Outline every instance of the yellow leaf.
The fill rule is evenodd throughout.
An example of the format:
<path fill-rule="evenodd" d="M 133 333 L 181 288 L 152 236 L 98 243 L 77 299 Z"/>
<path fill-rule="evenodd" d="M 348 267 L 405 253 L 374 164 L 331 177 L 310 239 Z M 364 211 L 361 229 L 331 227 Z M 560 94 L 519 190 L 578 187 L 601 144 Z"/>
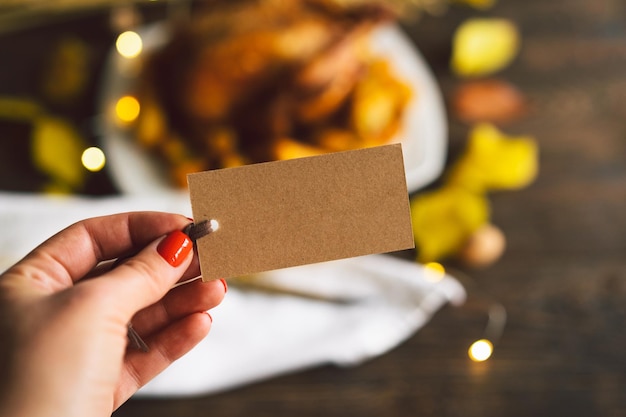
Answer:
<path fill-rule="evenodd" d="M 449 186 L 445 186 L 439 189 L 413 196 L 410 203 L 413 231 L 418 254 L 418 261 L 423 263 L 440 260 L 456 253 L 465 243 L 471 234 L 489 221 L 489 201 L 483 194 L 476 194 L 462 188 Z"/>
<path fill-rule="evenodd" d="M 504 68 L 515 58 L 519 50 L 520 38 L 517 28 L 510 20 L 499 18 L 474 18 L 466 21 L 458 28 L 454 35 L 451 68 L 457 75 L 467 77 L 488 75 L 496 72 Z"/>
<path fill-rule="evenodd" d="M 467 150 L 450 170 L 447 177 L 447 183 L 478 192 L 485 192 L 495 190 L 518 189 L 526 186 L 536 178 L 538 170 L 538 147 L 534 139 L 525 136 L 517 137 L 507 136 L 491 124 L 478 124 L 470 132 Z"/>
<path fill-rule="evenodd" d="M 43 116 L 35 119 L 32 135 L 32 155 L 35 166 L 44 173 L 54 179 L 56 183 L 62 183 L 74 189 L 78 188 L 84 184 L 85 172 L 81 162 L 82 151 L 86 148 L 83 140 L 75 129 L 67 122 L 61 119 L 49 116 Z"/>

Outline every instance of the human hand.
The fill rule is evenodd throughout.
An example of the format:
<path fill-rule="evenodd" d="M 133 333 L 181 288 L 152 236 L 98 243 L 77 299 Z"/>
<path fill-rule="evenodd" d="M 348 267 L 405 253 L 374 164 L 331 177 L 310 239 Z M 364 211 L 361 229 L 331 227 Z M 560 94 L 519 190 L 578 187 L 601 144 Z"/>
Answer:
<path fill-rule="evenodd" d="M 225 280 L 204 283 L 199 280 L 171 289 L 176 282 L 199 276 L 199 267 L 188 238 L 179 231 L 190 222 L 185 217 L 166 213 L 142 212 L 100 217 L 78 222 L 46 241 L 0 277 L 0 415 L 23 416 L 108 416 L 142 386 L 203 339 L 211 328 L 211 318 L 205 311 L 219 305 L 226 291 Z M 147 352 L 127 348 L 127 329 L 130 321 L 151 349 Z M 103 262 L 136 254 L 113 268 Z"/>

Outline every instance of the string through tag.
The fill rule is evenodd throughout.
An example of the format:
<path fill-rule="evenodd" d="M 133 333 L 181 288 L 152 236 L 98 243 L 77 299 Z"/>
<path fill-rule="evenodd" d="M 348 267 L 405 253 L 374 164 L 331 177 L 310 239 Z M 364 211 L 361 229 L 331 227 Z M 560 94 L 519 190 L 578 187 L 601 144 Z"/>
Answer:
<path fill-rule="evenodd" d="M 183 231 L 195 244 L 197 240 L 211 233 L 216 231 L 219 227 L 219 223 L 214 219 L 209 220 L 204 220 L 196 224 L 192 223 L 185 227 Z"/>

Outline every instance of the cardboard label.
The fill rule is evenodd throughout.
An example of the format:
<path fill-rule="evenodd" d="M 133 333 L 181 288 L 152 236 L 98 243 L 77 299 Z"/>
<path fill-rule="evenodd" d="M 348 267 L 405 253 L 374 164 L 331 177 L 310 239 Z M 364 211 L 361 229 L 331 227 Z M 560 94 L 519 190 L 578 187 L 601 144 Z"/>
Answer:
<path fill-rule="evenodd" d="M 282 268 L 370 254 L 396 251 L 414 247 L 408 198 L 401 145 L 397 144 L 290 160 L 271 162 L 190 174 L 188 178 L 193 216 L 196 222 L 213 219 L 219 222 L 219 230 L 197 240 L 201 270 L 204 280 L 233 277 Z"/>

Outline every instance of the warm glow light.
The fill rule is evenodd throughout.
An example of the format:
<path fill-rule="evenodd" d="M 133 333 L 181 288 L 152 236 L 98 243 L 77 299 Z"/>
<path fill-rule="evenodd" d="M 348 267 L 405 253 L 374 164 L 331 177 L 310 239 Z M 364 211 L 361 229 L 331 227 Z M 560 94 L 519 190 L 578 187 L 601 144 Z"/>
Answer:
<path fill-rule="evenodd" d="M 81 157 L 81 161 L 84 167 L 88 170 L 94 172 L 100 171 L 104 167 L 106 160 L 104 152 L 100 149 L 96 147 L 90 147 L 83 152 Z"/>
<path fill-rule="evenodd" d="M 439 263 L 435 262 L 431 262 L 424 265 L 425 267 L 425 277 L 428 281 L 435 282 L 441 281 L 445 275 L 445 268 Z"/>
<path fill-rule="evenodd" d="M 135 97 L 129 96 L 124 96 L 117 101 L 115 108 L 115 112 L 117 116 L 121 121 L 126 122 L 131 122 L 135 120 L 139 115 L 140 109 L 140 105 L 138 101 Z"/>
<path fill-rule="evenodd" d="M 116 48 L 119 54 L 126 58 L 133 58 L 137 56 L 141 53 L 143 47 L 143 43 L 141 37 L 135 32 L 131 31 L 127 31 L 120 34 L 117 39 L 116 44 Z"/>
<path fill-rule="evenodd" d="M 478 362 L 482 362 L 488 359 L 492 355 L 493 349 L 493 344 L 489 340 L 485 339 L 481 339 L 473 343 L 468 350 L 468 354 L 471 360 Z"/>

